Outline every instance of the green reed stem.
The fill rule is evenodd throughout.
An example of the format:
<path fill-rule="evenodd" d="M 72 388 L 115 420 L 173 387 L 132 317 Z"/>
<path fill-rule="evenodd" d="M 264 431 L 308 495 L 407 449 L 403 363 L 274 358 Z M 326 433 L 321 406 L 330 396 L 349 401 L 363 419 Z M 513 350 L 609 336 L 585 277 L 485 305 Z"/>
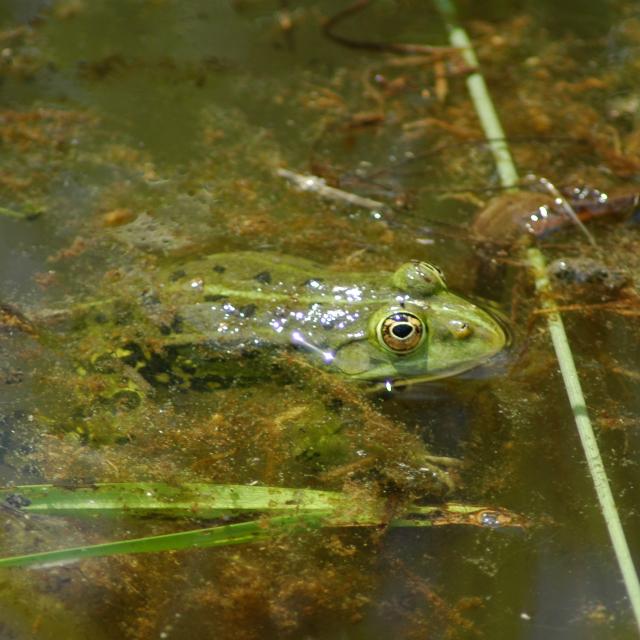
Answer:
<path fill-rule="evenodd" d="M 609 482 L 589 415 L 571 350 L 561 317 L 558 313 L 550 313 L 547 317 L 548 327 L 588 466 L 630 602 L 637 625 L 640 631 L 640 584 Z M 508 144 L 488 89 L 480 71 L 476 70 L 467 77 L 467 87 L 494 157 L 502 186 L 513 189 L 518 182 L 518 174 L 509 151 Z M 464 29 L 459 26 L 455 6 L 451 0 L 433 0 L 445 22 L 451 44 L 462 49 L 462 55 L 467 63 L 478 70 L 478 62 L 471 43 Z M 547 275 L 544 255 L 536 248 L 529 248 L 528 253 L 529 264 L 535 277 L 535 286 L 542 299 L 542 306 L 547 309 L 555 307 L 549 296 L 551 288 Z"/>
<path fill-rule="evenodd" d="M 516 188 L 519 181 L 519 177 L 513 161 L 507 140 L 499 118 L 491 100 L 487 86 L 483 76 L 478 70 L 467 76 L 466 83 L 490 149 L 494 157 L 502 186 L 506 188 Z M 479 63 L 471 43 L 465 30 L 458 26 L 455 6 L 448 0 L 435 0 L 435 4 L 445 20 L 451 45 L 460 49 L 464 61 L 473 69 L 479 69 Z"/>
<path fill-rule="evenodd" d="M 33 211 L 27 211 L 25 212 L 0 206 L 0 216 L 2 216 L 22 220 L 31 220 L 39 216 L 39 212 Z"/>
<path fill-rule="evenodd" d="M 266 540 L 271 536 L 303 529 L 358 527 L 425 527 L 449 525 L 461 525 L 491 528 L 515 527 L 522 528 L 529 525 L 524 519 L 503 509 L 455 503 L 432 505 L 408 505 L 400 517 L 389 521 L 385 500 L 374 496 L 366 497 L 327 491 L 273 487 L 192 483 L 177 485 L 154 482 L 102 483 L 76 487 L 63 487 L 52 485 L 27 485 L 0 489 L 1 505 L 17 516 L 28 518 L 35 516 L 59 516 L 89 518 L 116 516 L 206 519 L 260 514 L 260 519 L 192 530 L 4 557 L 0 558 L 0 569 L 31 566 L 42 566 L 94 557 L 229 546 Z"/>
<path fill-rule="evenodd" d="M 4 207 L 0 207 L 0 216 L 3 216 L 18 219 L 26 219 L 27 217 L 26 215 L 18 211 Z"/>
<path fill-rule="evenodd" d="M 316 516 L 281 516 L 263 520 L 254 520 L 246 522 L 167 534 L 61 549 L 8 557 L 0 559 L 0 568 L 10 568 L 32 566 L 42 566 L 76 561 L 92 557 L 101 557 L 122 554 L 145 553 L 201 548 L 209 548 L 251 543 L 265 539 L 276 532 L 290 531 L 292 526 L 299 525 L 315 528 L 319 527 L 320 519 Z"/>

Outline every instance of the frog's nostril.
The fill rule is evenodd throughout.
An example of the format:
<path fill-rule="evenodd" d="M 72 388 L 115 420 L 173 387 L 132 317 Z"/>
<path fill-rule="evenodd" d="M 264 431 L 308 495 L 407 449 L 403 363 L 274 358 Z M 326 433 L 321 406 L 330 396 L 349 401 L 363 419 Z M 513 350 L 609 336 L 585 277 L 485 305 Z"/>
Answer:
<path fill-rule="evenodd" d="M 464 339 L 470 337 L 473 333 L 473 329 L 467 322 L 459 320 L 452 320 L 448 323 L 449 325 L 449 329 L 454 338 L 459 339 Z"/>

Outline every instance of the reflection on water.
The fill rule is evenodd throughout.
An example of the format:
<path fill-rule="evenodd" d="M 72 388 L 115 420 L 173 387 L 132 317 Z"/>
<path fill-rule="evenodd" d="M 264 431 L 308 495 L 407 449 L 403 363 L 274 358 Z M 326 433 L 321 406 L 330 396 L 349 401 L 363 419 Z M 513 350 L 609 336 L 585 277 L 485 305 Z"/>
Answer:
<path fill-rule="evenodd" d="M 0 476 L 3 484 L 114 481 L 210 482 L 308 487 L 380 494 L 388 500 L 390 516 L 406 500 L 441 500 L 446 473 L 457 482 L 450 499 L 508 508 L 533 520 L 529 530 L 448 528 L 300 532 L 255 546 L 98 559 L 30 571 L 13 569 L 0 596 L 4 636 L 21 638 L 197 638 L 634 637 L 634 628 L 547 337 L 516 248 L 498 241 L 476 216 L 497 196 L 495 171 L 464 89 L 465 68 L 453 51 L 437 56 L 346 49 L 322 37 L 322 22 L 344 6 L 337 1 L 273 2 L 6 0 L 0 7 L 0 208 L 41 215 L 29 221 L 0 216 L 0 298 L 36 321 L 37 337 L 6 320 L 1 328 Z M 376 394 L 271 352 L 202 359 L 202 345 L 187 333 L 181 309 L 157 305 L 155 273 L 177 283 L 193 257 L 241 250 L 269 251 L 316 260 L 330 273 L 391 271 L 411 258 L 441 265 L 453 291 L 492 299 L 509 318 L 515 339 L 506 363 L 477 375 Z M 638 68 L 640 21 L 632 3 L 459 3 L 522 170 L 544 176 L 560 187 L 592 186 L 613 193 L 635 192 L 640 164 Z M 597 251 L 570 227 L 538 241 L 549 258 L 587 257 L 624 272 L 629 284 L 614 292 L 565 290 L 558 302 L 568 307 L 566 321 L 632 551 L 637 553 L 638 344 L 637 319 L 638 229 L 618 218 L 593 225 Z M 3 514 L 3 555 L 193 528 L 201 522 L 25 518 Z M 340 34 L 363 41 L 446 44 L 444 29 L 433 9 L 420 3 L 379 3 L 339 24 Z M 275 173 L 281 167 L 322 177 L 329 186 L 383 202 L 391 211 L 382 215 L 295 189 Z M 434 475 L 424 461 L 431 454 L 463 461 Z"/>

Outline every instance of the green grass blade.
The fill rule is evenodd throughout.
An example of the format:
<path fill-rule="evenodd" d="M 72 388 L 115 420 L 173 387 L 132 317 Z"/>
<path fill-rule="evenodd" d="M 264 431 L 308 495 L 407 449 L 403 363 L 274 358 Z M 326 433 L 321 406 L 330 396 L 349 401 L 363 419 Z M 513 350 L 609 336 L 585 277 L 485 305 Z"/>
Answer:
<path fill-rule="evenodd" d="M 616 557 L 620 568 L 637 624 L 640 630 L 640 583 L 622 525 L 590 418 L 574 361 L 561 317 L 558 313 L 550 313 L 547 320 L 551 337 L 558 359 L 566 389 L 585 456 Z M 550 298 L 551 288 L 548 278 L 544 258 L 538 249 L 529 249 L 528 254 L 529 263 L 536 277 L 536 288 L 542 296 L 542 306 L 546 309 L 553 309 L 556 303 Z"/>
<path fill-rule="evenodd" d="M 483 76 L 478 70 L 469 74 L 466 79 L 467 86 L 496 164 L 502 186 L 506 188 L 515 188 L 520 180 L 513 161 L 506 137 L 499 118 L 490 98 L 488 89 Z M 437 7 L 444 19 L 449 35 L 451 45 L 461 49 L 461 54 L 465 62 L 473 69 L 479 69 L 479 64 L 471 43 L 465 30 L 457 24 L 456 12 L 454 4 L 448 0 L 434 0 Z"/>
<path fill-rule="evenodd" d="M 0 489 L 0 501 L 27 514 L 85 517 L 102 516 L 130 516 L 206 519 L 257 514 L 323 516 L 329 526 L 357 526 L 378 525 L 385 522 L 387 511 L 385 501 L 373 495 L 353 494 L 307 489 L 295 489 L 264 486 L 226 485 L 191 483 L 176 485 L 154 482 L 100 483 L 81 486 L 29 485 Z M 524 519 L 503 509 L 477 505 L 446 503 L 435 505 L 407 505 L 403 517 L 426 518 L 437 524 L 482 524 L 483 520 L 497 518 L 501 526 L 524 526 Z"/>
<path fill-rule="evenodd" d="M 201 548 L 220 547 L 255 542 L 287 528 L 302 524 L 314 527 L 319 526 L 319 520 L 311 516 L 282 516 L 282 517 L 207 528 L 155 536 L 90 545 L 9 557 L 0 559 L 0 568 L 39 566 L 70 562 L 92 557 L 110 556 L 120 554 L 144 553 L 181 550 L 193 548 Z"/>
<path fill-rule="evenodd" d="M 378 503 L 370 500 L 356 501 L 345 494 L 335 492 L 304 489 L 294 489 L 264 486 L 222 485 L 199 483 L 187 483 L 176 485 L 153 482 L 135 482 L 131 483 L 99 483 L 81 486 L 31 485 L 0 489 L 0 497 L 14 504 L 28 504 L 21 509 L 29 514 L 45 513 L 51 515 L 136 515 L 143 512 L 145 516 L 156 514 L 166 517 L 197 517 L 202 519 L 250 513 L 265 513 L 330 512 L 358 505 L 360 512 L 369 516 Z"/>
<path fill-rule="evenodd" d="M 640 583 L 632 558 L 589 416 L 573 357 L 561 317 L 556 313 L 550 313 L 547 319 L 550 333 L 577 428 L 599 502 L 638 628 L 640 629 Z M 480 72 L 476 71 L 467 78 L 468 89 L 494 156 L 502 184 L 506 188 L 513 188 L 518 181 L 518 174 L 508 149 L 508 144 L 487 87 Z M 478 63 L 470 41 L 465 31 L 458 24 L 455 6 L 451 0 L 433 0 L 446 24 L 451 44 L 463 48 L 463 55 L 468 63 L 477 68 Z M 535 275 L 536 289 L 541 296 L 545 309 L 554 306 L 549 299 L 550 285 L 547 277 L 544 257 L 537 248 L 529 248 L 528 253 L 529 262 Z"/>
<path fill-rule="evenodd" d="M 122 554 L 148 553 L 232 546 L 257 542 L 280 533 L 291 533 L 301 527 L 306 529 L 373 526 L 387 526 L 391 528 L 424 528 L 446 525 L 470 525 L 497 528 L 504 526 L 523 526 L 521 520 L 502 510 L 493 510 L 472 505 L 451 504 L 434 506 L 415 507 L 412 514 L 419 519 L 403 517 L 387 522 L 381 517 L 376 520 L 372 517 L 349 521 L 344 518 L 344 514 L 337 516 L 331 512 L 302 513 L 205 528 L 174 533 L 40 552 L 1 558 L 0 568 L 10 568 L 48 565 L 72 562 L 88 558 L 110 556 Z"/>
<path fill-rule="evenodd" d="M 8 217 L 16 219 L 25 220 L 31 220 L 39 216 L 39 212 L 24 212 L 11 209 L 4 207 L 0 207 L 0 216 Z"/>

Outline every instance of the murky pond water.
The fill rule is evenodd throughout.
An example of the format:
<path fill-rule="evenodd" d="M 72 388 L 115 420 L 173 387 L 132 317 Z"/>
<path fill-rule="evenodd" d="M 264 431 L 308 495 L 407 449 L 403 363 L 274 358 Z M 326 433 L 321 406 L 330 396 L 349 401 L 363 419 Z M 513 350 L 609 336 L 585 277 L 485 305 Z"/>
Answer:
<path fill-rule="evenodd" d="M 127 482 L 206 483 L 322 489 L 381 500 L 386 514 L 376 527 L 299 528 L 247 545 L 107 557 L 0 570 L 0 638 L 632 638 L 636 627 L 587 470 L 544 321 L 523 259 L 521 235 L 477 222 L 478 213 L 499 193 L 497 175 L 464 84 L 470 70 L 453 51 L 391 51 L 379 43 L 446 44 L 445 26 L 430 3 L 379 1 L 337 23 L 333 33 L 371 47 L 347 47 L 325 36 L 323 23 L 346 6 L 340 2 L 236 0 L 4 0 L 0 5 L 0 379 L 0 481 L 6 487 L 47 483 L 71 487 Z M 286 279 L 305 270 L 285 255 L 322 264 L 308 286 L 343 277 L 352 288 L 380 277 L 414 258 L 440 265 L 452 290 L 509 317 L 514 342 L 495 362 L 458 376 L 385 391 L 345 379 L 303 359 L 299 351 L 226 347 L 225 357 L 206 358 L 207 332 L 174 296 L 159 306 L 157 296 L 193 288 L 213 307 L 231 303 L 211 282 L 248 262 L 248 251 L 279 257 Z M 472 36 L 522 175 L 532 172 L 568 190 L 587 185 L 624 200 L 640 188 L 640 14 L 634 3 L 460 2 L 461 18 Z M 639 229 L 620 214 L 592 224 L 596 249 L 572 226 L 534 240 L 550 260 L 589 257 L 602 265 L 578 287 L 562 286 L 557 293 L 632 553 L 640 554 L 638 440 L 639 382 L 638 312 Z M 2 557 L 225 524 L 243 518 L 84 517 L 25 514 L 19 495 L 2 493 Z M 443 504 L 444 500 L 519 513 L 528 527 L 384 527 L 410 503 Z M 277 171 L 283 169 L 321 177 L 334 187 L 381 203 L 371 208 L 297 189 Z M 263 311 L 255 293 L 232 312 L 258 319 Z M 270 269 L 255 270 L 259 285 L 276 286 Z M 208 265 L 206 255 L 227 254 Z M 336 321 L 326 331 L 347 331 Z"/>

